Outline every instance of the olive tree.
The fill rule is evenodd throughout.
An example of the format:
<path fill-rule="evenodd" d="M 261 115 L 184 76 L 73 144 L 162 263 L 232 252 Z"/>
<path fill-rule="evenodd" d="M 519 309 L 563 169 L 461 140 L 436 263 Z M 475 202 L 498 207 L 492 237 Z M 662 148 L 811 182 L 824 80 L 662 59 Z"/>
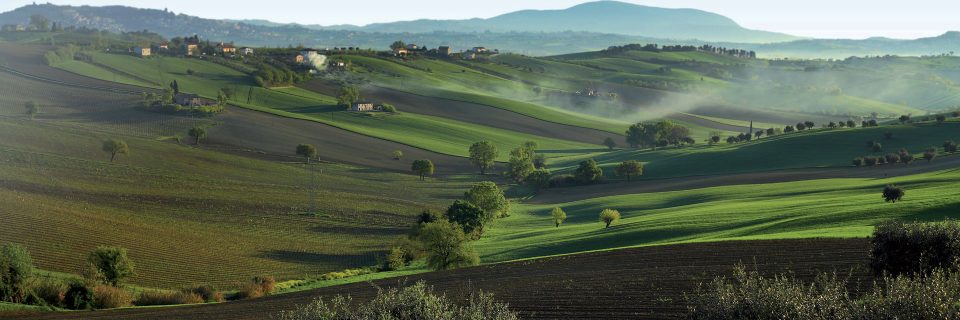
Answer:
<path fill-rule="evenodd" d="M 608 137 L 604 139 L 603 145 L 605 146 L 610 150 L 612 151 L 617 145 L 613 138 Z"/>
<path fill-rule="evenodd" d="M 482 142 L 477 142 L 471 145 L 469 149 L 469 158 L 471 163 L 479 168 L 481 176 L 485 174 L 487 169 L 493 168 L 496 159 L 499 155 L 496 145 L 489 141 L 480 141 Z"/>
<path fill-rule="evenodd" d="M 505 196 L 503 191 L 493 182 L 486 181 L 478 183 L 472 186 L 464 195 L 464 200 L 495 216 L 504 216 L 508 215 L 509 203 Z"/>
<path fill-rule="evenodd" d="M 617 175 L 626 177 L 628 182 L 631 181 L 631 177 L 636 176 L 642 175 L 644 167 L 642 163 L 638 161 L 634 160 L 628 160 L 623 162 L 617 167 L 616 172 Z"/>
<path fill-rule="evenodd" d="M 901 198 L 906 194 L 903 188 L 893 185 L 887 185 L 883 190 L 882 195 L 886 203 L 887 202 L 895 203 L 903 199 Z"/>
<path fill-rule="evenodd" d="M 26 115 L 27 115 L 31 118 L 29 119 L 34 119 L 36 115 L 40 113 L 40 108 L 38 104 L 33 101 L 29 101 L 24 104 L 24 106 Z"/>
<path fill-rule="evenodd" d="M 562 208 L 556 207 L 551 212 L 551 216 L 552 220 L 557 228 L 566 220 L 567 216 L 565 212 Z"/>
<path fill-rule="evenodd" d="M 305 158 L 305 163 L 309 164 L 311 159 L 318 157 L 318 151 L 316 147 L 310 144 L 300 144 L 296 147 L 295 152 L 296 154 Z"/>
<path fill-rule="evenodd" d="M 189 130 L 188 134 L 195 139 L 195 145 L 199 145 L 201 141 L 205 136 L 206 138 L 207 133 L 206 129 L 202 127 L 194 127 Z"/>
<path fill-rule="evenodd" d="M 129 148 L 125 141 L 121 139 L 108 139 L 103 142 L 102 146 L 102 150 L 110 154 L 111 156 L 110 160 L 112 163 L 115 159 L 116 155 L 121 154 L 125 155 L 129 154 Z"/>
<path fill-rule="evenodd" d="M 433 175 L 435 168 L 434 164 L 430 160 L 426 159 L 422 159 L 420 160 L 416 160 L 412 162 L 411 169 L 413 172 L 417 173 L 421 181 L 425 180 L 425 177 L 429 175 Z"/>
<path fill-rule="evenodd" d="M 95 270 L 97 280 L 104 284 L 115 286 L 119 286 L 125 279 L 134 274 L 134 264 L 128 256 L 126 248 L 106 246 L 100 246 L 88 255 L 87 261 Z"/>
<path fill-rule="evenodd" d="M 428 266 L 436 270 L 445 270 L 468 266 L 472 266 L 479 263 L 479 256 L 468 243 L 469 239 L 462 229 L 457 224 L 442 220 L 439 220 L 425 225 L 420 231 L 418 238 L 427 252 L 427 256 L 426 261 Z"/>
<path fill-rule="evenodd" d="M 616 210 L 610 209 L 604 209 L 600 214 L 600 221 L 605 223 L 605 228 L 609 228 L 611 224 L 621 218 L 620 212 Z"/>
<path fill-rule="evenodd" d="M 447 209 L 446 214 L 447 218 L 450 222 L 455 223 L 461 227 L 466 234 L 470 235 L 475 239 L 479 239 L 483 232 L 485 225 L 492 221 L 495 216 L 492 212 L 488 212 L 473 204 L 467 201 L 457 200 Z"/>

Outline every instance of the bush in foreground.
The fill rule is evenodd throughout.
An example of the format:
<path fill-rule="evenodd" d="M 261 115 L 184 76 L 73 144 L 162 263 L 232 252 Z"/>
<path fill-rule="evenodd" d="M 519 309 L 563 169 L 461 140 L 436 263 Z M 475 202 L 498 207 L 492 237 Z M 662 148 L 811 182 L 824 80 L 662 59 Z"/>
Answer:
<path fill-rule="evenodd" d="M 34 270 L 32 259 L 28 251 L 22 246 L 15 244 L 5 244 L 0 247 L 0 301 L 6 301 L 16 303 L 23 303 L 28 294 L 27 282 L 33 274 Z"/>
<path fill-rule="evenodd" d="M 887 276 L 882 278 L 865 294 L 855 300 L 847 290 L 847 282 L 823 273 L 810 285 L 790 276 L 765 277 L 756 272 L 748 272 L 739 266 L 732 279 L 718 278 L 706 289 L 689 298 L 688 319 L 731 319 L 810 320 L 835 319 L 841 320 L 906 319 L 960 319 L 960 274 L 942 270 L 933 271 L 930 275 L 913 277 L 903 276 L 899 277 Z"/>
<path fill-rule="evenodd" d="M 130 293 L 124 289 L 106 285 L 97 285 L 93 290 L 93 306 L 97 309 L 109 309 L 120 308 L 130 306 L 133 300 Z"/>
<path fill-rule="evenodd" d="M 508 305 L 496 301 L 492 295 L 480 292 L 471 296 L 467 305 L 456 305 L 444 296 L 434 293 L 432 289 L 422 282 L 418 282 L 414 285 L 400 289 L 381 290 L 373 300 L 367 303 L 353 303 L 350 297 L 337 296 L 328 303 L 318 298 L 312 303 L 296 307 L 295 309 L 281 312 L 277 318 L 281 320 L 402 320 L 408 319 L 431 320 L 466 319 L 511 320 L 519 319 L 517 314 L 509 310 Z"/>
<path fill-rule="evenodd" d="M 937 269 L 955 268 L 960 261 L 960 223 L 953 221 L 947 221 L 940 223 L 907 223 L 892 221 L 880 225 L 875 228 L 871 242 L 872 246 L 870 254 L 871 258 L 870 267 L 876 275 L 889 274 L 896 276 L 901 275 L 927 274 Z"/>

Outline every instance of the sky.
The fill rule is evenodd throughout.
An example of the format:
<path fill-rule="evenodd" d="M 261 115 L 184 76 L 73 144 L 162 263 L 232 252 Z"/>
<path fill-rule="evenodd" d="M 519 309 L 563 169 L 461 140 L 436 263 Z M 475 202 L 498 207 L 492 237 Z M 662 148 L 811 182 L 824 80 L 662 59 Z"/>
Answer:
<path fill-rule="evenodd" d="M 951 30 L 960 30 L 960 19 L 955 18 L 960 9 L 960 1 L 952 0 L 793 0 L 789 1 L 773 0 L 622 0 L 630 3 L 671 8 L 694 8 L 721 14 L 731 18 L 747 28 L 787 33 L 799 36 L 822 38 L 848 38 L 859 39 L 876 36 L 896 38 L 913 38 L 935 36 Z M 189 0 L 49 0 L 55 4 L 86 5 L 125 5 L 145 8 L 168 9 L 174 12 L 209 18 L 226 19 L 264 19 L 276 22 L 290 22 L 327 25 L 344 24 L 362 25 L 375 22 L 388 22 L 426 18 L 441 19 L 486 18 L 513 11 L 527 9 L 563 9 L 588 0 L 493 0 L 471 1 L 431 0 L 392 0 L 308 1 L 281 0 L 257 1 L 258 5 L 245 5 L 247 1 Z M 0 13 L 34 2 L 28 0 L 0 0 Z"/>

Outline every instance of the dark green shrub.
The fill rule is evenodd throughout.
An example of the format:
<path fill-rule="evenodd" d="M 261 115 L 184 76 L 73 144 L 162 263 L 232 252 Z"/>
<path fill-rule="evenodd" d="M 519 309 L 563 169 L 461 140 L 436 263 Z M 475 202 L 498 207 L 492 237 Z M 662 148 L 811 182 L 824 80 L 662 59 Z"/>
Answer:
<path fill-rule="evenodd" d="M 61 281 L 53 279 L 46 279 L 39 281 L 32 286 L 33 295 L 39 300 L 36 304 L 58 307 L 62 307 L 65 299 L 68 286 Z"/>
<path fill-rule="evenodd" d="M 905 193 L 904 189 L 893 185 L 888 185 L 883 189 L 882 195 L 885 201 L 895 203 L 901 200 Z"/>
<path fill-rule="evenodd" d="M 950 269 L 956 268 L 956 263 L 960 261 L 960 224 L 953 221 L 947 221 L 940 223 L 907 223 L 892 221 L 877 226 L 873 234 L 870 266 L 873 272 L 878 275 L 886 273 L 896 276 L 901 275 L 927 274 L 937 268 Z"/>
<path fill-rule="evenodd" d="M 501 320 L 517 320 L 519 315 L 509 310 L 508 305 L 496 301 L 491 294 L 478 293 L 471 296 L 467 305 L 457 305 L 444 296 L 434 293 L 432 288 L 428 287 L 421 281 L 414 285 L 400 289 L 394 288 L 380 291 L 372 301 L 365 303 L 352 303 L 351 298 L 342 296 L 335 297 L 328 303 L 320 299 L 306 305 L 297 306 L 295 309 L 281 312 L 276 319 L 285 320 L 365 320 L 371 319 L 386 320 L 404 320 L 408 319 L 429 320 L 470 319 Z"/>
<path fill-rule="evenodd" d="M 93 290 L 92 290 L 82 283 L 72 283 L 65 294 L 64 305 L 66 308 L 74 310 L 88 310 L 93 308 Z"/>
<path fill-rule="evenodd" d="M 576 179 L 573 175 L 567 174 L 563 174 L 559 175 L 556 175 L 550 178 L 549 182 L 549 186 L 552 188 L 560 187 L 569 186 L 576 184 Z"/>

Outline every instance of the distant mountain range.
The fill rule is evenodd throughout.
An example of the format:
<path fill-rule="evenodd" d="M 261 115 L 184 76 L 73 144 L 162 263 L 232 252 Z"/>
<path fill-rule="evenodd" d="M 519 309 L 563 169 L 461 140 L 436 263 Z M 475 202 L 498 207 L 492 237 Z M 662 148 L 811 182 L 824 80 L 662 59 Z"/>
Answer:
<path fill-rule="evenodd" d="M 713 13 L 692 9 L 672 9 L 644 6 L 614 1 L 587 2 L 564 10 L 526 10 L 509 13 L 487 19 L 447 20 L 422 20 L 373 24 L 362 26 L 343 25 L 326 27 L 312 27 L 322 29 L 338 29 L 371 32 L 396 33 L 427 33 L 441 31 L 474 32 L 554 32 L 575 31 L 682 40 L 693 39 L 708 41 L 759 43 L 779 42 L 802 39 L 794 36 L 778 33 L 745 29 L 729 18 Z"/>
<path fill-rule="evenodd" d="M 563 10 L 523 10 L 487 19 L 451 20 L 423 20 L 372 24 L 364 26 L 341 25 L 329 26 L 283 24 L 262 20 L 224 20 L 208 19 L 160 10 L 115 6 L 61 6 L 49 4 L 29 5 L 0 14 L 0 24 L 28 24 L 31 15 L 39 14 L 63 25 L 92 28 L 116 32 L 148 30 L 169 37 L 197 34 L 212 41 L 232 41 L 249 46 L 276 46 L 301 45 L 320 48 L 349 46 L 367 48 L 385 48 L 396 39 L 431 46 L 447 45 L 460 49 L 479 46 L 532 55 L 551 55 L 596 50 L 615 45 L 635 43 L 682 44 L 708 44 L 754 50 L 764 57 L 835 58 L 857 55 L 927 55 L 960 51 L 960 33 L 948 33 L 940 37 L 912 40 L 874 38 L 863 40 L 836 40 L 804 39 L 784 34 L 746 29 L 724 16 L 693 9 L 667 9 L 610 1 L 586 3 Z"/>

